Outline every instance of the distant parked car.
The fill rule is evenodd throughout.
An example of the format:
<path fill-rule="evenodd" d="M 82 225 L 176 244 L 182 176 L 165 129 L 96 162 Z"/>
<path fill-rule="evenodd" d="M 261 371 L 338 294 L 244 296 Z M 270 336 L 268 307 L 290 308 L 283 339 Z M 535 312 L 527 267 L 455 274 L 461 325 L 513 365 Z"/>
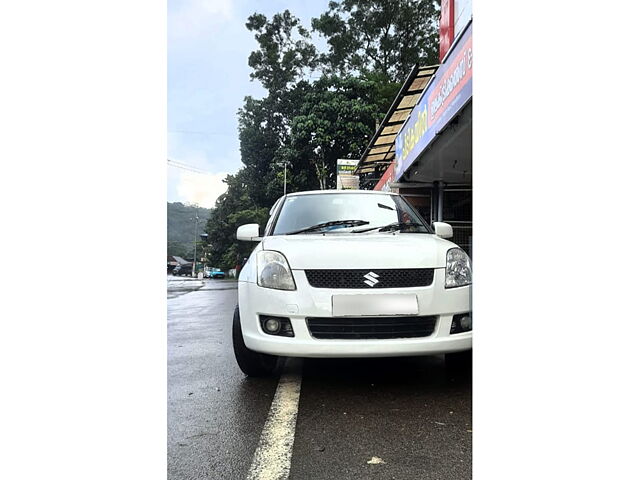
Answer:
<path fill-rule="evenodd" d="M 172 273 L 175 276 L 191 275 L 193 267 L 192 263 L 185 263 L 187 264 L 182 264 L 175 267 Z"/>
<path fill-rule="evenodd" d="M 217 268 L 213 268 L 206 271 L 205 272 L 205 278 L 223 279 L 225 278 L 225 274 L 221 269 Z"/>

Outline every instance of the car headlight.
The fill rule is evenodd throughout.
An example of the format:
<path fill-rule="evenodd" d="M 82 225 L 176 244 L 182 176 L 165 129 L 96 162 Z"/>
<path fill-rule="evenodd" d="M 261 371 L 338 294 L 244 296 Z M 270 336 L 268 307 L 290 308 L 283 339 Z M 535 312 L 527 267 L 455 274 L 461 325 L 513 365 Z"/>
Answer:
<path fill-rule="evenodd" d="M 258 285 L 267 288 L 283 290 L 294 290 L 296 289 L 291 270 L 285 257 L 280 252 L 266 250 L 257 252 L 257 269 L 258 277 L 257 281 Z"/>
<path fill-rule="evenodd" d="M 471 284 L 471 264 L 468 256 L 461 248 L 453 248 L 448 250 L 446 258 L 446 267 L 445 288 L 450 288 L 463 286 Z"/>

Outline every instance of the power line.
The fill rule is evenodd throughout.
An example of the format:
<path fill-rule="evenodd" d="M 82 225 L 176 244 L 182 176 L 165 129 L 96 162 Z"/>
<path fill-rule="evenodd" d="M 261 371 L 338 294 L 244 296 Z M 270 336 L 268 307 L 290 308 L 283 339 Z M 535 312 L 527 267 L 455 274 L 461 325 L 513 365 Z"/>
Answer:
<path fill-rule="evenodd" d="M 204 131 L 200 131 L 180 130 L 168 130 L 168 133 L 186 134 L 205 135 L 235 135 L 238 133 L 236 132 L 219 132 L 209 131 L 211 132 Z"/>
<path fill-rule="evenodd" d="M 170 159 L 167 159 L 169 165 L 178 168 L 198 173 L 210 175 L 214 175 L 213 173 L 187 164 Z"/>

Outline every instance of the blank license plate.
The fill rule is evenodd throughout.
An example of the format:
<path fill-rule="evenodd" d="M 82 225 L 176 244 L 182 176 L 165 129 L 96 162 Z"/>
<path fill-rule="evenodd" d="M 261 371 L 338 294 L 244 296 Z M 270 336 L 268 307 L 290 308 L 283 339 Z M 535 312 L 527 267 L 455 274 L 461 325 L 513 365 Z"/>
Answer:
<path fill-rule="evenodd" d="M 418 307 L 417 296 L 414 294 L 389 294 L 381 295 L 371 294 L 369 295 L 336 295 L 332 296 L 332 312 L 333 316 L 355 316 L 418 315 Z"/>

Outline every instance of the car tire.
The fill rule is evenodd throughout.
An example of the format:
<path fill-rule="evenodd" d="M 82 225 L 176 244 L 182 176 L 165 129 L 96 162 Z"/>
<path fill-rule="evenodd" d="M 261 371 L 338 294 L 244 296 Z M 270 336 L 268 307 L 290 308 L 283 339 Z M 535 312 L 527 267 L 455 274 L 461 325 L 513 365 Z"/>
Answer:
<path fill-rule="evenodd" d="M 245 345 L 242 333 L 239 312 L 237 305 L 234 312 L 232 332 L 234 352 L 237 363 L 243 373 L 250 377 L 262 377 L 272 375 L 276 368 L 278 361 L 278 357 L 273 355 L 264 354 L 250 350 Z"/>
<path fill-rule="evenodd" d="M 447 368 L 452 370 L 459 371 L 471 370 L 472 366 L 472 349 L 464 351 L 458 352 L 445 354 L 445 364 Z"/>

